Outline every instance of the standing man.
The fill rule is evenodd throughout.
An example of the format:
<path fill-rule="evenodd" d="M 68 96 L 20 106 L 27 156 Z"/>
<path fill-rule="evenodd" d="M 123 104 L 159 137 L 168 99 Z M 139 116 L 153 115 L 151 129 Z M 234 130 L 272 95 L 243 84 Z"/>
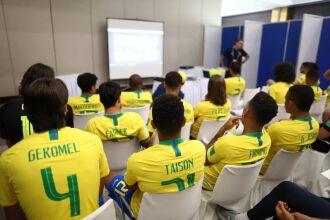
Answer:
<path fill-rule="evenodd" d="M 226 68 L 226 67 L 224 63 L 224 57 L 226 57 L 227 61 L 227 66 L 230 66 L 231 63 L 234 62 L 241 64 L 245 63 L 249 58 L 250 57 L 248 53 L 243 49 L 243 41 L 242 39 L 238 39 L 237 41 L 236 39 L 235 45 L 231 48 L 226 49 L 221 55 L 220 60 L 220 67 Z M 226 78 L 230 77 L 230 75 L 228 71 L 227 70 L 225 77 Z M 244 56 L 244 60 L 243 58 Z"/>

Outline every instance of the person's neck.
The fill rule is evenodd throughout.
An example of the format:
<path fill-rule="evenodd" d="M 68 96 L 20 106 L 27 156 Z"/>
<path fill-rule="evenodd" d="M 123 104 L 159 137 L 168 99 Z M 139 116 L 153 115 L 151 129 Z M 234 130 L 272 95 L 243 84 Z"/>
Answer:
<path fill-rule="evenodd" d="M 94 94 L 90 92 L 82 92 L 81 96 L 89 96 Z"/>
<path fill-rule="evenodd" d="M 114 114 L 119 114 L 121 111 L 120 107 L 115 106 L 105 109 L 105 114 L 116 115 Z"/>
<path fill-rule="evenodd" d="M 299 118 L 303 118 L 310 117 L 310 116 L 309 112 L 303 112 L 299 111 L 301 112 L 295 112 L 291 113 L 291 119 L 293 120 Z"/>
<path fill-rule="evenodd" d="M 258 124 L 247 122 L 249 123 L 244 124 L 244 129 L 242 134 L 244 135 L 248 133 L 261 132 L 263 128 L 263 125 L 256 125 Z"/>
<path fill-rule="evenodd" d="M 174 139 L 180 138 L 181 136 L 181 131 L 180 133 L 173 135 L 163 135 L 159 133 L 158 132 L 159 141 L 164 141 Z"/>
<path fill-rule="evenodd" d="M 178 92 L 174 90 L 166 90 L 166 94 L 171 95 L 178 96 Z"/>

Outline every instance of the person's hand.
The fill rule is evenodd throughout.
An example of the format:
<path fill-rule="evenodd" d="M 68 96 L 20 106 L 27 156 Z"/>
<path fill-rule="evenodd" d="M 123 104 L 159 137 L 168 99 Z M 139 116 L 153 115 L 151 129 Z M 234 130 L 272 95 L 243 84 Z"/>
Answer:
<path fill-rule="evenodd" d="M 328 109 L 324 111 L 323 113 L 322 120 L 324 124 L 328 119 L 329 121 L 330 118 L 330 109 Z"/>
<path fill-rule="evenodd" d="M 281 220 L 295 220 L 294 216 L 290 213 L 291 210 L 290 209 L 286 203 L 281 201 L 279 201 L 275 208 L 276 213 L 277 217 Z"/>
<path fill-rule="evenodd" d="M 235 116 L 234 117 L 230 117 L 227 121 L 222 127 L 223 130 L 226 131 L 232 129 L 234 127 L 239 125 L 239 121 L 241 117 Z"/>
<path fill-rule="evenodd" d="M 269 86 L 275 83 L 275 81 L 271 79 L 268 79 L 267 82 L 268 87 Z"/>

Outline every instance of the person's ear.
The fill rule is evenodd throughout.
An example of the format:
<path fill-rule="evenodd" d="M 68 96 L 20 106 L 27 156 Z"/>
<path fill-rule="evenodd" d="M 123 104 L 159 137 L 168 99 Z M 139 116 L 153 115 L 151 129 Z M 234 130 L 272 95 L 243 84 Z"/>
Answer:
<path fill-rule="evenodd" d="M 64 111 L 65 115 L 66 115 L 68 111 L 68 107 L 66 103 L 64 106 Z"/>
<path fill-rule="evenodd" d="M 93 85 L 92 87 L 92 91 L 90 92 L 95 93 L 96 91 L 96 85 Z"/>
<path fill-rule="evenodd" d="M 153 120 L 151 120 L 151 125 L 153 129 L 156 129 L 156 127 Z"/>

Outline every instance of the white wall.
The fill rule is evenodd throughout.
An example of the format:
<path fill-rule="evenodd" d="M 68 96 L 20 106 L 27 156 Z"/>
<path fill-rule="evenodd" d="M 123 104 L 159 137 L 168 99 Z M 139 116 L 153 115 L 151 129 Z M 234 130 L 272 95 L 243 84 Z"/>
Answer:
<path fill-rule="evenodd" d="M 221 21 L 221 0 L 68 0 L 0 0 L 0 97 L 17 94 L 17 88 L 24 72 L 32 63 L 42 62 L 53 67 L 59 75 L 91 71 L 98 75 L 100 81 L 107 80 L 108 72 L 107 36 L 106 29 L 106 17 L 155 20 L 165 22 L 164 61 L 164 73 L 176 69 L 182 65 L 203 65 L 203 24 L 220 25 Z"/>

